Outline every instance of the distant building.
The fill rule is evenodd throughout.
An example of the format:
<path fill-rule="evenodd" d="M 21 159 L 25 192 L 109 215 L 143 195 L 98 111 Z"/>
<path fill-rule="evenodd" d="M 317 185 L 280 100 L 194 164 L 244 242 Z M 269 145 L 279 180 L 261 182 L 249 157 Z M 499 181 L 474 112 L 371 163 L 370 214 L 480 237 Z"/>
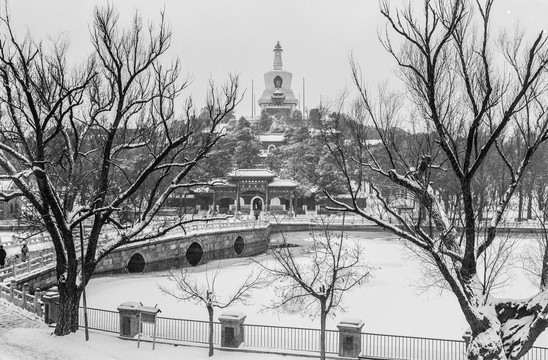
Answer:
<path fill-rule="evenodd" d="M 273 51 L 274 53 L 273 70 L 269 71 L 264 74 L 265 89 L 258 102 L 260 108 L 268 114 L 273 115 L 280 113 L 284 114 L 286 116 L 291 116 L 294 110 L 297 108 L 298 102 L 291 88 L 292 77 L 292 73 L 287 71 L 283 70 L 282 55 L 282 47 L 278 41 Z"/>
<path fill-rule="evenodd" d="M 283 214 L 293 210 L 295 193 L 298 184 L 291 180 L 278 178 L 275 173 L 267 169 L 238 169 L 229 173 L 226 180 L 222 183 L 214 185 L 210 189 L 213 193 L 213 208 L 222 213 L 226 212 L 247 214 L 257 217 L 264 211 Z"/>
<path fill-rule="evenodd" d="M 286 143 L 286 140 L 284 134 L 264 134 L 259 136 L 259 140 L 261 143 L 261 152 L 260 156 L 265 158 L 268 154 L 272 154 L 275 150 L 279 148 Z"/>
<path fill-rule="evenodd" d="M 20 212 L 20 197 L 15 198 L 10 200 L 6 202 L 4 201 L 0 201 L 0 220 L 7 219 L 13 219 L 18 217 Z M 0 179 L 0 191 L 8 194 L 12 192 L 17 190 L 17 188 L 11 179 Z"/>

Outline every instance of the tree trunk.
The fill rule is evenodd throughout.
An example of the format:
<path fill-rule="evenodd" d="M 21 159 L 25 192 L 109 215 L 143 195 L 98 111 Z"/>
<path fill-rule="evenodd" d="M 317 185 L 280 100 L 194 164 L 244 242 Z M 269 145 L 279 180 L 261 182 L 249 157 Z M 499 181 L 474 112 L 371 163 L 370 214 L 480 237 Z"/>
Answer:
<path fill-rule="evenodd" d="M 74 285 L 75 286 L 68 286 L 65 284 L 58 287 L 60 296 L 59 301 L 58 316 L 55 329 L 54 334 L 60 336 L 67 335 L 77 331 L 79 327 L 79 307 L 82 291 Z"/>
<path fill-rule="evenodd" d="M 326 326 L 326 319 L 327 315 L 326 310 L 326 299 L 321 299 L 320 320 L 321 324 L 320 325 L 320 358 L 321 360 L 325 360 L 326 352 L 325 340 Z"/>
<path fill-rule="evenodd" d="M 519 187 L 518 196 L 518 219 L 517 219 L 520 223 L 523 219 L 522 215 L 523 213 L 523 192 L 521 186 Z"/>
<path fill-rule="evenodd" d="M 213 356 L 214 352 L 213 341 L 214 330 L 213 325 L 214 309 L 212 305 L 207 305 L 208 314 L 209 318 L 209 357 Z"/>
<path fill-rule="evenodd" d="M 532 215 L 533 199 L 532 191 L 529 191 L 528 196 L 527 213 L 527 219 L 530 220 L 532 219 Z"/>
<path fill-rule="evenodd" d="M 492 327 L 483 332 L 472 336 L 472 338 L 467 350 L 467 360 L 506 360 L 507 358 L 504 352 L 503 346 L 500 337 Z"/>

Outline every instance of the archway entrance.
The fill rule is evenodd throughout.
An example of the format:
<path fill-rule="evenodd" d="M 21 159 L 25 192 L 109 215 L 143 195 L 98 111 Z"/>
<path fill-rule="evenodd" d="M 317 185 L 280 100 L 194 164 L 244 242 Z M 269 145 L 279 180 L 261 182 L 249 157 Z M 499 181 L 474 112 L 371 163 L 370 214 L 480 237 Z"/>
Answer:
<path fill-rule="evenodd" d="M 203 249 L 202 247 L 199 243 L 195 242 L 191 244 L 187 250 L 186 254 L 186 258 L 188 262 L 191 266 L 195 266 L 199 264 L 203 257 Z"/>
<path fill-rule="evenodd" d="M 256 198 L 253 198 L 251 203 L 252 215 L 254 215 L 255 219 L 257 220 L 259 217 L 263 208 L 263 202 L 262 198 L 258 197 L 254 197 Z"/>
<path fill-rule="evenodd" d="M 257 197 L 253 199 L 253 204 L 252 202 L 253 208 L 253 210 L 257 210 L 262 211 L 263 207 L 263 202 L 261 198 Z"/>
<path fill-rule="evenodd" d="M 141 254 L 137 253 L 133 254 L 135 255 L 132 255 L 128 263 L 127 267 L 127 271 L 130 273 L 140 273 L 144 272 L 146 262 L 144 258 Z"/>

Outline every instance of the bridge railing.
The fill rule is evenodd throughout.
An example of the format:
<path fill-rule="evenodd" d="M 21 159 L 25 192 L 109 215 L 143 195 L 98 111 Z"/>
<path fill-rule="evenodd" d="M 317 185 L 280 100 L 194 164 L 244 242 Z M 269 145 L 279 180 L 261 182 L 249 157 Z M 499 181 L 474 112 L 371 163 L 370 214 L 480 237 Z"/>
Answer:
<path fill-rule="evenodd" d="M 16 306 L 35 314 L 40 317 L 44 316 L 43 315 L 43 303 L 41 299 L 42 293 L 39 289 L 35 290 L 34 294 L 30 294 L 28 285 L 23 285 L 22 290 L 16 289 L 16 284 L 13 280 L 9 286 L 3 283 L 0 283 L 0 298 L 4 299 Z"/>

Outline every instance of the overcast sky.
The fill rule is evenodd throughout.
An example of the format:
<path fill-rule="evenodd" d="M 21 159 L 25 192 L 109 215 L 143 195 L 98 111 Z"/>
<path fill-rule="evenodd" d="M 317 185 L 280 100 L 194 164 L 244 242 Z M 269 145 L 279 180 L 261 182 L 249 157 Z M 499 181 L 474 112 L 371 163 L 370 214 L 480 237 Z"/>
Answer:
<path fill-rule="evenodd" d="M 263 73 L 272 69 L 273 47 L 278 40 L 283 48 L 284 69 L 293 72 L 293 89 L 296 97 L 302 97 L 302 77 L 306 78 L 306 107 L 311 108 L 319 104 L 320 98 L 333 101 L 345 89 L 352 91 L 349 64 L 350 53 L 357 59 L 369 84 L 373 86 L 380 81 L 392 78 L 394 64 L 381 47 L 377 37 L 377 30 L 384 28 L 385 22 L 380 14 L 377 0 L 177 0 L 118 0 L 113 2 L 123 18 L 130 18 L 136 10 L 146 19 L 157 21 L 164 6 L 173 31 L 172 53 L 182 60 L 183 70 L 193 78 L 193 83 L 187 92 L 200 105 L 204 103 L 207 81 L 211 78 L 220 84 L 231 72 L 240 74 L 241 88 L 247 94 L 237 109 L 237 115 L 249 116 L 251 112 L 251 80 L 255 79 L 255 92 L 257 100 L 263 92 Z M 36 40 L 63 36 L 70 41 L 70 54 L 75 62 L 84 62 L 86 55 L 90 53 L 89 30 L 94 6 L 108 1 L 70 0 L 12 0 L 9 5 L 12 18 L 22 36 L 28 30 Z M 548 0 L 496 0 L 494 12 L 494 26 L 512 29 L 518 24 L 529 32 L 530 36 L 548 26 Z M 399 0 L 393 0 L 393 5 L 401 4 Z"/>

